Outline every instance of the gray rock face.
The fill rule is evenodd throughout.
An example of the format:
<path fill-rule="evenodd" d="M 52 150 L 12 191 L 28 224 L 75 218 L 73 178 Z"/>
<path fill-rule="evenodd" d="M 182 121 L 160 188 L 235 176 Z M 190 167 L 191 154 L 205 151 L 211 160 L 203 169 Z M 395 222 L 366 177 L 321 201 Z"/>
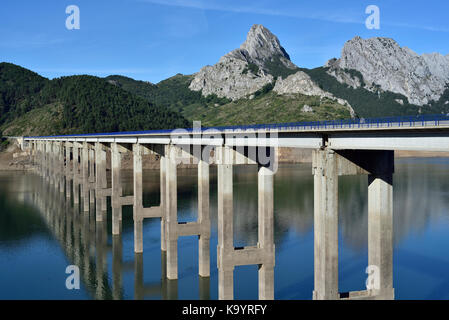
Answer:
<path fill-rule="evenodd" d="M 356 37 L 344 45 L 340 59 L 329 62 L 327 66 L 331 66 L 329 73 L 339 81 L 355 87 L 360 85 L 348 79 L 343 69 L 355 69 L 362 74 L 368 87 L 378 84 L 382 90 L 389 91 L 402 94 L 408 98 L 410 103 L 421 105 L 427 104 L 430 100 L 438 100 L 444 91 L 446 85 L 449 81 L 449 57 L 436 53 L 419 55 L 407 47 L 400 47 L 394 39 L 384 38 L 376 38 L 364 39 Z"/>
<path fill-rule="evenodd" d="M 230 52 L 224 57 L 231 57 L 255 64 L 261 69 L 265 69 L 265 62 L 276 56 L 280 58 L 281 63 L 287 67 L 292 69 L 297 67 L 290 61 L 288 53 L 285 50 L 280 44 L 279 39 L 266 28 L 264 26 L 256 24 L 252 26 L 248 33 L 246 41 L 241 46 L 241 47 Z"/>
<path fill-rule="evenodd" d="M 234 100 L 244 97 L 251 94 L 260 89 L 265 85 L 272 82 L 274 78 L 268 72 L 265 67 L 265 63 L 274 57 L 278 57 L 280 62 L 286 67 L 293 69 L 297 67 L 291 62 L 287 53 L 281 45 L 277 37 L 267 29 L 261 25 L 254 25 L 250 30 L 246 40 L 241 47 L 230 52 L 221 58 L 218 63 L 213 66 L 205 66 L 196 74 L 189 87 L 193 91 L 202 91 L 203 96 L 214 94 L 220 97 L 225 97 Z"/>
<path fill-rule="evenodd" d="M 348 107 L 351 114 L 351 118 L 355 116 L 355 112 L 347 101 L 343 99 L 335 97 L 334 95 L 321 89 L 305 72 L 299 71 L 298 72 L 289 76 L 285 79 L 279 78 L 274 86 L 273 91 L 280 95 L 285 94 L 297 93 L 309 96 L 318 96 L 321 98 L 327 98 L 336 101 L 340 104 Z"/>
<path fill-rule="evenodd" d="M 279 94 L 299 93 L 304 95 L 326 97 L 334 97 L 329 93 L 324 91 L 316 85 L 306 73 L 299 70 L 298 72 L 289 76 L 285 79 L 279 78 L 274 86 L 273 91 Z"/>

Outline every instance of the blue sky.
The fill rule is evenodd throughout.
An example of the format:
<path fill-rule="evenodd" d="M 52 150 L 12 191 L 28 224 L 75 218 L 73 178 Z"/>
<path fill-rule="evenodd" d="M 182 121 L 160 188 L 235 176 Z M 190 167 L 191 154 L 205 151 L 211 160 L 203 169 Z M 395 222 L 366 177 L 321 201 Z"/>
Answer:
<path fill-rule="evenodd" d="M 240 46 L 252 24 L 263 24 L 279 37 L 281 43 L 298 66 L 311 68 L 323 65 L 328 59 L 339 56 L 344 42 L 358 35 L 364 38 L 378 36 L 390 37 L 419 53 L 434 52 L 449 54 L 449 20 L 447 16 L 449 1 L 433 0 L 422 1 L 384 0 L 357 1 L 305 0 L 298 1 L 272 0 L 114 0 L 27 0 L 2 0 L 0 6 L 0 60 L 21 65 L 49 78 L 75 74 L 89 74 L 100 76 L 119 74 L 155 83 L 177 73 L 190 74 L 196 72 L 204 65 L 216 63 L 222 55 Z M 368 30 L 365 26 L 365 8 L 372 3 L 380 8 L 380 30 Z M 80 10 L 80 30 L 67 30 L 65 24 L 68 15 L 64 11 L 68 5 L 77 5 Z"/>

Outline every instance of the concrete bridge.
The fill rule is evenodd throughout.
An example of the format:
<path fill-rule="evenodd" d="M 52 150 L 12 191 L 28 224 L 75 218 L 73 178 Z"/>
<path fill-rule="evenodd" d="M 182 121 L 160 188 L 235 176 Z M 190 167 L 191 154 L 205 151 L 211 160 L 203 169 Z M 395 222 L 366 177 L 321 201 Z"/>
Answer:
<path fill-rule="evenodd" d="M 201 128 L 196 122 L 193 129 L 164 130 L 41 137 L 23 137 L 23 146 L 28 149 L 38 172 L 52 185 L 77 205 L 88 215 L 90 210 L 94 210 L 96 223 L 101 226 L 106 217 L 107 197 L 111 197 L 113 238 L 121 233 L 122 205 L 133 205 L 134 233 L 134 250 L 137 255 L 143 251 L 143 219 L 158 218 L 161 222 L 161 249 L 166 257 L 165 274 L 168 279 L 178 279 L 178 237 L 197 234 L 199 243 L 199 276 L 206 278 L 210 276 L 210 240 L 211 228 L 209 208 L 209 167 L 216 164 L 218 175 L 218 232 L 217 263 L 219 274 L 219 299 L 233 299 L 233 272 L 236 265 L 259 265 L 259 299 L 274 299 L 274 283 L 275 249 L 273 233 L 273 177 L 277 170 L 277 150 L 281 147 L 313 149 L 314 201 L 314 267 L 315 279 L 313 299 L 394 299 L 393 276 L 393 192 L 394 150 L 427 151 L 449 151 L 449 119 L 444 116 L 423 117 L 416 117 L 338 121 L 212 128 Z M 338 176 L 367 174 L 368 182 L 368 265 L 376 267 L 377 285 L 366 290 L 341 294 L 338 285 Z M 233 165 L 249 164 L 258 166 L 258 242 L 256 246 L 236 248 L 233 241 Z M 198 218 L 196 222 L 183 223 L 177 220 L 177 166 L 181 163 L 195 164 L 198 170 Z M 160 205 L 153 207 L 144 207 L 142 197 L 142 156 L 146 154 L 155 154 L 160 163 Z M 132 196 L 124 196 L 120 180 L 122 155 L 130 150 L 133 155 L 133 175 L 134 187 Z M 110 166 L 111 185 L 108 185 L 106 166 Z"/>

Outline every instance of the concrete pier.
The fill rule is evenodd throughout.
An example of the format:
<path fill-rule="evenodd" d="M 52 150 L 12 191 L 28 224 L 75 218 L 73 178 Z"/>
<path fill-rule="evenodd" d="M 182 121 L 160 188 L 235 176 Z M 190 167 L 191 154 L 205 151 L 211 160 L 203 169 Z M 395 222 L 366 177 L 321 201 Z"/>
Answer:
<path fill-rule="evenodd" d="M 334 299 L 338 299 L 338 213 L 338 178 L 336 156 L 334 152 L 322 151 L 315 151 L 313 168 L 314 180 L 314 270 L 314 288 L 313 297 L 315 300 Z"/>
<path fill-rule="evenodd" d="M 81 152 L 81 162 L 82 190 L 83 208 L 83 212 L 85 213 L 89 213 L 89 192 L 90 188 L 89 179 L 89 151 L 88 144 L 87 142 L 83 142 Z"/>
<path fill-rule="evenodd" d="M 96 207 L 96 221 L 103 221 L 103 218 L 107 209 L 106 204 L 107 187 L 106 168 L 106 151 L 104 145 L 98 142 L 95 145 L 95 163 L 96 183 L 95 187 Z"/>
<path fill-rule="evenodd" d="M 111 143 L 111 169 L 112 181 L 111 196 L 112 218 L 112 234 L 117 235 L 121 233 L 122 209 L 122 205 L 132 205 L 134 202 L 134 197 L 132 196 L 122 197 L 121 170 L 121 165 L 122 153 L 127 151 L 127 149 L 120 145 L 116 143 Z"/>
<path fill-rule="evenodd" d="M 96 183 L 95 166 L 95 150 L 93 146 L 94 145 L 88 144 L 89 154 L 88 153 L 89 163 L 89 176 L 88 181 L 89 179 L 89 200 L 90 204 L 94 205 L 95 201 L 95 187 Z"/>
<path fill-rule="evenodd" d="M 315 234 L 314 247 L 315 288 L 312 297 L 317 300 L 358 299 L 394 299 L 392 271 L 393 241 L 392 243 L 393 203 L 392 177 L 394 170 L 394 153 L 390 151 L 362 150 L 334 150 L 314 150 L 313 157 L 314 191 L 314 230 Z M 351 292 L 343 294 L 339 293 L 338 276 L 338 176 L 363 174 L 368 176 L 368 267 L 379 271 L 379 279 L 380 287 L 366 290 Z"/>
<path fill-rule="evenodd" d="M 71 155 L 71 149 L 72 143 L 70 142 L 65 142 L 65 168 L 66 176 L 65 174 L 66 186 L 66 198 L 69 199 L 71 198 L 71 183 L 72 177 L 71 173 L 72 167 L 71 160 L 72 162 Z"/>
<path fill-rule="evenodd" d="M 133 167 L 134 199 L 133 207 L 134 233 L 134 253 L 143 253 L 143 213 L 141 208 L 143 208 L 142 191 L 142 155 L 143 151 L 142 147 L 138 144 L 133 144 Z"/>
<path fill-rule="evenodd" d="M 79 188 L 80 181 L 79 176 L 80 176 L 79 171 L 80 167 L 79 156 L 79 143 L 74 141 L 73 146 L 73 162 L 72 160 L 73 166 L 73 196 L 74 204 L 77 205 L 79 204 L 79 195 L 80 197 Z"/>
<path fill-rule="evenodd" d="M 374 296 L 379 299 L 394 299 L 393 278 L 393 195 L 392 172 L 379 173 L 368 175 L 368 242 L 369 246 L 368 251 L 368 266 L 377 266 L 379 270 L 380 286 L 378 289 L 372 289 L 369 296 Z"/>
<path fill-rule="evenodd" d="M 165 237 L 166 241 L 167 261 L 167 278 L 173 280 L 178 278 L 178 238 L 182 236 L 197 235 L 199 242 L 199 275 L 203 277 L 210 277 L 210 224 L 209 201 L 209 158 L 208 154 L 204 159 L 198 159 L 198 219 L 194 222 L 179 222 L 177 212 L 177 164 L 180 159 L 189 159 L 191 156 L 191 150 L 187 151 L 176 146 L 170 145 L 166 147 L 165 171 L 166 191 L 165 205 L 166 231 Z"/>
<path fill-rule="evenodd" d="M 164 217 L 165 213 L 163 209 L 164 205 L 163 201 L 166 199 L 165 190 L 161 187 L 161 202 L 159 206 L 147 207 L 143 207 L 143 182 L 142 159 L 143 154 L 158 153 L 161 157 L 161 178 L 165 174 L 163 156 L 165 153 L 165 149 L 150 145 L 133 144 L 133 173 L 134 193 L 133 202 L 134 234 L 134 249 L 137 254 L 143 252 L 143 220 L 149 218 L 161 218 L 161 248 L 164 248 L 165 236 L 165 231 L 163 228 L 165 221 Z"/>
<path fill-rule="evenodd" d="M 217 147 L 218 197 L 218 233 L 217 264 L 219 271 L 219 299 L 224 300 L 229 300 L 234 298 L 233 280 L 233 273 L 235 266 L 256 264 L 259 268 L 259 299 L 274 299 L 274 277 L 275 251 L 273 231 L 273 176 L 274 172 L 268 167 L 259 165 L 258 176 L 258 242 L 257 246 L 249 246 L 241 248 L 234 248 L 233 233 L 233 165 L 237 161 L 241 161 L 243 155 L 228 147 Z"/>

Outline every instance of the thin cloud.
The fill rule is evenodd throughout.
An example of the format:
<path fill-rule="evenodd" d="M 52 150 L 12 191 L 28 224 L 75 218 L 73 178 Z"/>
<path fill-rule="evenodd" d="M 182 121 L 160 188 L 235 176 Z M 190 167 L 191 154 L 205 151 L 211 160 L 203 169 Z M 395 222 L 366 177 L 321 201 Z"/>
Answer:
<path fill-rule="evenodd" d="M 220 3 L 205 2 L 194 0 L 176 0 L 172 1 L 162 0 L 138 0 L 139 2 L 143 2 L 160 5 L 173 7 L 188 8 L 203 10 L 217 11 L 239 13 L 246 13 L 263 15 L 287 17 L 331 22 L 355 24 L 363 23 L 363 21 L 355 18 L 337 15 L 338 14 L 321 14 L 313 13 L 301 14 L 272 9 L 256 8 L 253 6 L 226 6 Z"/>
<path fill-rule="evenodd" d="M 351 17 L 346 14 L 327 13 L 317 13 L 309 12 L 306 14 L 302 14 L 295 12 L 287 12 L 280 10 L 272 9 L 256 8 L 253 6 L 228 6 L 210 1 L 205 2 L 196 0 L 138 0 L 136 1 L 166 6 L 204 10 L 218 11 L 238 13 L 246 13 L 263 15 L 287 17 L 292 18 L 315 20 L 328 22 L 348 24 L 364 24 L 365 20 L 362 18 Z M 388 26 L 423 30 L 427 31 L 449 33 L 449 28 L 421 25 L 417 25 L 405 23 L 391 23 L 382 21 L 382 24 Z"/>
<path fill-rule="evenodd" d="M 48 38 L 44 36 L 39 35 L 33 37 L 29 39 L 23 39 L 18 38 L 12 39 L 8 39 L 5 37 L 1 37 L 4 39 L 0 43 L 0 47 L 13 49 L 32 48 L 38 48 L 52 46 L 61 44 L 65 42 L 65 39 L 58 38 L 54 39 Z"/>

